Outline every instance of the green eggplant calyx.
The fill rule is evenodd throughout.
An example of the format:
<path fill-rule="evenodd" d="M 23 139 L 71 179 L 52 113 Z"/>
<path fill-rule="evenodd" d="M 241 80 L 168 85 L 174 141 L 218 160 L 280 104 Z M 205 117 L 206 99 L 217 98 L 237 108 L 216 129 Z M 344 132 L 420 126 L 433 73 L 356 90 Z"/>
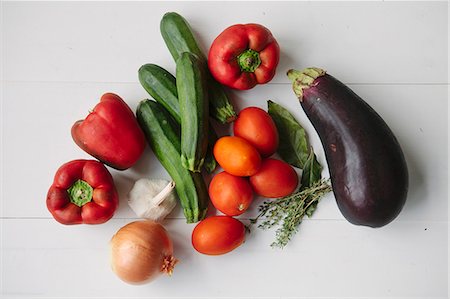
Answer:
<path fill-rule="evenodd" d="M 292 81 L 293 85 L 293 89 L 299 100 L 302 101 L 303 99 L 303 90 L 312 86 L 315 80 L 319 77 L 325 75 L 326 71 L 322 69 L 318 68 L 310 67 L 312 68 L 307 68 L 301 71 L 296 70 L 292 69 L 287 72 L 288 78 Z"/>
<path fill-rule="evenodd" d="M 69 195 L 70 201 L 70 202 L 78 206 L 79 207 L 81 207 L 92 200 L 93 192 L 93 188 L 86 182 L 80 179 L 79 178 L 67 191 Z"/>
<path fill-rule="evenodd" d="M 261 63 L 261 59 L 260 58 L 259 53 L 251 49 L 247 49 L 247 50 L 241 53 L 237 58 L 241 71 L 246 72 L 253 72 L 258 68 Z"/>

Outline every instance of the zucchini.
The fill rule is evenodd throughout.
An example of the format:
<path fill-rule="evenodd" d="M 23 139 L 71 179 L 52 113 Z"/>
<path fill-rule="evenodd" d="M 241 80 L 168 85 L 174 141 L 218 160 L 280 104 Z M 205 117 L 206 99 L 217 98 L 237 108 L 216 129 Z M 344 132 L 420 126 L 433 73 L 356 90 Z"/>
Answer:
<path fill-rule="evenodd" d="M 159 103 L 163 106 L 178 123 L 181 123 L 179 104 L 175 77 L 165 69 L 155 64 L 146 64 L 141 66 L 138 72 L 140 82 L 144 89 Z"/>
<path fill-rule="evenodd" d="M 176 64 L 177 91 L 180 106 L 181 128 L 181 162 L 184 167 L 194 172 L 200 172 L 202 166 L 206 155 L 208 140 L 208 97 L 205 74 L 200 61 L 195 54 L 184 52 L 179 57 Z"/>
<path fill-rule="evenodd" d="M 208 173 L 211 173 L 216 169 L 217 165 L 218 165 L 213 153 L 214 146 L 218 138 L 218 137 L 215 131 L 212 127 L 210 121 L 209 125 L 208 136 L 208 145 L 206 154 L 205 159 L 203 165 L 205 169 Z"/>
<path fill-rule="evenodd" d="M 168 12 L 163 17 L 160 23 L 160 28 L 161 34 L 175 62 L 176 62 L 183 52 L 189 52 L 195 54 L 202 61 L 207 77 L 209 93 L 209 104 L 210 116 L 212 117 L 221 123 L 229 123 L 235 120 L 237 116 L 233 106 L 230 101 L 222 85 L 215 80 L 209 72 L 206 56 L 204 55 L 197 42 L 189 24 L 182 16 L 174 12 Z"/>
<path fill-rule="evenodd" d="M 169 12 L 165 13 L 160 23 L 160 28 L 161 34 L 174 60 L 176 62 L 183 52 L 189 52 L 194 54 L 198 56 L 202 61 L 206 61 L 206 57 L 203 53 L 198 44 L 191 28 L 189 24 L 186 19 L 179 14 L 175 12 Z"/>
<path fill-rule="evenodd" d="M 209 201 L 208 190 L 201 174 L 191 172 L 183 167 L 180 162 L 180 153 L 181 147 L 180 140 L 180 136 L 172 119 L 167 111 L 161 104 L 151 100 L 144 100 L 139 103 L 136 113 L 137 119 L 143 131 L 150 146 L 158 159 L 171 177 L 175 182 L 175 188 L 179 198 L 187 223 L 195 223 L 205 218 Z"/>
<path fill-rule="evenodd" d="M 169 72 L 165 69 L 155 64 L 145 64 L 139 68 L 139 79 L 141 84 L 148 93 L 159 103 L 166 108 L 166 109 L 177 122 L 179 124 L 181 124 L 180 110 L 176 82 L 176 78 Z M 203 165 L 207 172 L 210 173 L 216 169 L 217 163 L 213 154 L 213 147 L 217 139 L 217 135 L 212 126 L 209 122 L 208 139 L 208 147 Z"/>

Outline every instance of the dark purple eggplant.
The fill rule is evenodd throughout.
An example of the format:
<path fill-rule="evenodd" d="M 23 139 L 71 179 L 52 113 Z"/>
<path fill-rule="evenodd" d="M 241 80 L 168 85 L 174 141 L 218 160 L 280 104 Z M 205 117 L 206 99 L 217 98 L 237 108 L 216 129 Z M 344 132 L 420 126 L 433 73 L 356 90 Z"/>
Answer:
<path fill-rule="evenodd" d="M 389 223 L 399 215 L 406 201 L 408 186 L 408 174 L 406 162 L 401 148 L 393 133 L 385 122 L 376 111 L 347 86 L 321 69 L 315 68 L 308 68 L 302 71 L 290 70 L 287 75 L 293 82 L 293 89 L 300 101 L 302 107 L 320 137 L 325 153 L 329 169 L 334 194 L 339 208 L 344 217 L 353 224 L 374 227 L 380 227 Z"/>

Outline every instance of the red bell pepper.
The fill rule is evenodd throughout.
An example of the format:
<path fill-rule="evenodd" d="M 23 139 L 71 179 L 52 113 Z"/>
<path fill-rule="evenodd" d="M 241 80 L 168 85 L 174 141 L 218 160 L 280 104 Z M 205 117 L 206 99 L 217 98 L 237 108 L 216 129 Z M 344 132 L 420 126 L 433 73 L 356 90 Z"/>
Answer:
<path fill-rule="evenodd" d="M 123 170 L 128 168 L 135 164 L 145 149 L 146 144 L 145 137 L 131 109 L 118 95 L 111 93 L 106 93 L 101 97 L 100 101 L 86 119 L 77 121 L 73 126 L 71 131 L 73 139 L 79 147 L 102 162 L 116 169 Z"/>
<path fill-rule="evenodd" d="M 274 76 L 279 60 L 279 53 L 280 51 L 278 43 L 267 28 L 258 24 L 238 24 L 229 27 L 222 32 L 213 42 L 210 48 L 208 59 L 208 65 L 211 73 L 218 82 L 235 89 L 244 90 L 253 88 L 257 84 L 263 84 L 269 82 Z"/>
<path fill-rule="evenodd" d="M 48 192 L 46 201 L 47 207 L 50 212 L 57 221 L 63 224 L 97 224 L 104 223 L 112 217 L 118 205 L 118 194 L 116 190 L 112 176 L 103 164 L 94 160 L 73 160 L 62 165 L 56 172 L 53 183 Z"/>

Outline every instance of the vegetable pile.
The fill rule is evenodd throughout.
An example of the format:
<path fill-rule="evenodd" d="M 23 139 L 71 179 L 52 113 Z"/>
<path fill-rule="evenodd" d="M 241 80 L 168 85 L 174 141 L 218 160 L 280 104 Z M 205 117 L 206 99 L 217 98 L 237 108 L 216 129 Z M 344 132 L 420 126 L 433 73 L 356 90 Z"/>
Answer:
<path fill-rule="evenodd" d="M 152 98 L 140 101 L 135 114 L 117 94 L 105 93 L 86 119 L 75 122 L 71 132 L 74 142 L 96 160 L 74 160 L 61 165 L 47 194 L 47 206 L 54 219 L 63 224 L 101 224 L 112 218 L 119 202 L 113 177 L 106 166 L 122 171 L 133 167 L 144 153 L 146 143 L 172 179 L 142 178 L 135 182 L 127 197 L 129 206 L 141 220 L 126 224 L 111 238 L 110 246 L 112 271 L 122 280 L 131 284 L 147 283 L 164 273 L 171 275 L 178 260 L 174 257 L 172 240 L 162 223 L 179 201 L 187 223 L 195 223 L 191 237 L 193 249 L 208 256 L 230 253 L 244 243 L 246 234 L 254 224 L 263 229 L 277 227 L 273 247 L 285 247 L 297 231 L 304 217 L 311 217 L 324 195 L 333 190 L 340 211 L 350 223 L 375 227 L 386 225 L 399 214 L 406 200 L 408 181 L 406 162 L 395 136 L 380 116 L 366 103 L 345 85 L 319 68 L 308 68 L 302 71 L 290 70 L 287 75 L 293 82 L 293 90 L 322 141 L 331 178 L 322 178 L 322 166 L 308 140 L 305 130 L 286 108 L 271 100 L 267 101 L 267 110 L 257 107 L 246 107 L 236 111 L 225 89 L 248 90 L 273 79 L 279 62 L 280 46 L 269 29 L 259 24 L 236 24 L 225 29 L 213 42 L 207 56 L 203 53 L 187 20 L 171 11 L 163 16 L 160 23 L 161 34 L 176 67 L 175 76 L 159 65 L 152 63 L 143 64 L 138 71 L 139 82 Z M 257 214 L 247 226 L 241 221 L 257 197 L 264 198 Z M 223 125 L 231 134 L 219 136 L 214 129 Z M 208 186 L 204 177 L 205 173 L 212 177 Z M 217 213 L 207 211 L 213 206 Z"/>

